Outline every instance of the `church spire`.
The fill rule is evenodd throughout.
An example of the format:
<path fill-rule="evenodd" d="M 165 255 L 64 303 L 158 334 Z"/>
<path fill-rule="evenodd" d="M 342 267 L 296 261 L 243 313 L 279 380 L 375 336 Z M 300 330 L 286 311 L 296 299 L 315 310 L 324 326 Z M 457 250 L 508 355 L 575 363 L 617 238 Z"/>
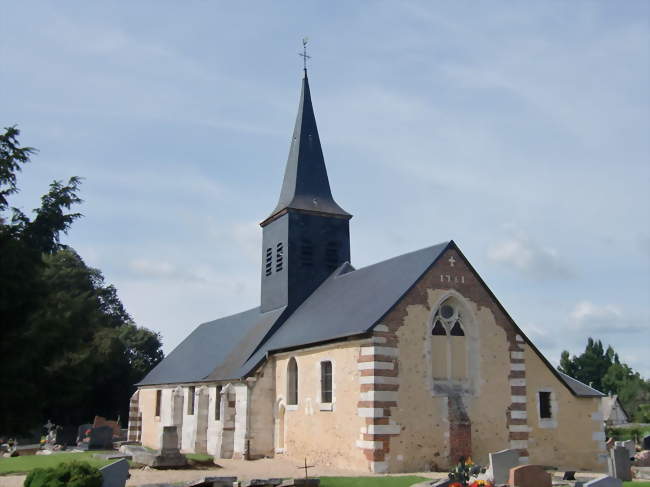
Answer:
<path fill-rule="evenodd" d="M 307 74 L 305 69 L 298 112 L 285 171 L 281 194 L 277 205 L 271 214 L 261 225 L 264 226 L 281 214 L 290 209 L 331 215 L 349 219 L 351 215 L 341 208 L 334 200 L 332 196 L 314 114 Z"/>
<path fill-rule="evenodd" d="M 284 307 L 295 310 L 326 279 L 345 262 L 350 262 L 349 214 L 334 201 L 331 192 L 315 119 L 307 75 L 305 71 L 298 111 L 279 201 L 272 214 L 260 224 L 263 230 L 261 280 L 261 312 Z"/>

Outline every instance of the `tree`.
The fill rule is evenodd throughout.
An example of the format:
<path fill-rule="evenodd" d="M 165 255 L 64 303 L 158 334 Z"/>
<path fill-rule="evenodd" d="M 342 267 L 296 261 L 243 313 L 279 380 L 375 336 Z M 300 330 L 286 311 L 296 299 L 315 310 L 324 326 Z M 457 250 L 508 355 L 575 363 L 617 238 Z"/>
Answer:
<path fill-rule="evenodd" d="M 636 420 L 642 421 L 650 412 L 644 405 L 650 404 L 650 381 L 645 380 L 627 364 L 621 362 L 618 355 L 610 345 L 604 350 L 601 340 L 595 341 L 590 336 L 584 353 L 578 356 L 570 356 L 568 351 L 562 351 L 560 363 L 558 370 L 587 384 L 604 393 L 617 394 L 626 411 Z"/>
<path fill-rule="evenodd" d="M 0 432 L 8 434 L 20 433 L 50 417 L 59 423 L 77 424 L 91 419 L 94 414 L 128 417 L 128 402 L 134 386 L 162 357 L 160 336 L 149 330 L 137 327 L 119 299 L 115 287 L 105 284 L 101 271 L 88 267 L 75 250 L 60 243 L 60 238 L 81 215 L 68 210 L 82 201 L 78 195 L 81 179 L 73 176 L 66 184 L 54 180 L 31 219 L 18 209 L 11 208 L 11 218 L 0 218 L 0 321 L 3 325 L 0 352 L 3 362 L 3 372 L 0 376 L 0 388 L 3 392 L 0 404 Z M 35 151 L 30 148 L 20 148 L 17 139 L 20 131 L 10 126 L 0 138 L 0 215 L 9 211 L 9 197 L 18 191 L 16 175 Z"/>

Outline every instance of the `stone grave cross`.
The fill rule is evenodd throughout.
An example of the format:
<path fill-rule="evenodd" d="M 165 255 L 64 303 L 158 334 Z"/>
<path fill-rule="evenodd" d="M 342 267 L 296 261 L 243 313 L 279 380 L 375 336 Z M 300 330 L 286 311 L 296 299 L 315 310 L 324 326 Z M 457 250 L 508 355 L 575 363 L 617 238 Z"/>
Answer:
<path fill-rule="evenodd" d="M 308 480 L 309 480 L 308 474 L 308 470 L 309 468 L 313 468 L 316 466 L 309 466 L 308 467 L 306 458 L 305 456 L 304 462 L 304 466 L 300 466 L 296 467 L 300 470 L 300 469 L 304 469 L 305 471 L 305 479 Z"/>

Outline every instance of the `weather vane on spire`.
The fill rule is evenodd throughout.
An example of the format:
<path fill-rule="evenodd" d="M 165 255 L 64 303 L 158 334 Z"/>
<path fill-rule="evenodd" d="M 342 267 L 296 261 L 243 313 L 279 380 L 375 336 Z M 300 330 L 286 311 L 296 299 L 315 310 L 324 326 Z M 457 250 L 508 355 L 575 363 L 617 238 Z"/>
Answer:
<path fill-rule="evenodd" d="M 307 45 L 309 41 L 308 37 L 304 37 L 302 40 L 303 48 L 303 52 L 298 54 L 299 56 L 303 57 L 304 69 L 306 75 L 307 69 L 307 59 L 311 59 L 311 56 L 307 55 Z"/>

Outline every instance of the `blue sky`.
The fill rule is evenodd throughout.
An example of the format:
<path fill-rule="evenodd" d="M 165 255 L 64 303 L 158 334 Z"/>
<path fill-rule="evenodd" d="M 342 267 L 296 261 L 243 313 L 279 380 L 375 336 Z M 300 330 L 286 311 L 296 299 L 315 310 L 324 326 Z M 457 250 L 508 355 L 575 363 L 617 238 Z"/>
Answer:
<path fill-rule="evenodd" d="M 277 202 L 297 106 L 301 76 L 300 39 L 310 36 L 310 84 L 331 184 L 336 201 L 351 214 L 352 260 L 357 267 L 453 238 L 520 326 L 554 363 L 563 349 L 580 352 L 590 334 L 614 346 L 625 361 L 649 377 L 650 311 L 650 75 L 650 4 L 644 1 L 556 2 L 215 2 L 13 2 L 3 7 L 1 52 L 2 125 L 19 124 L 22 143 L 41 149 L 19 177 L 21 192 L 13 203 L 29 211 L 52 180 L 83 175 L 83 216 L 63 241 L 78 250 L 88 264 L 101 269 L 139 325 L 161 332 L 167 353 L 199 323 L 258 304 L 262 222 Z"/>

